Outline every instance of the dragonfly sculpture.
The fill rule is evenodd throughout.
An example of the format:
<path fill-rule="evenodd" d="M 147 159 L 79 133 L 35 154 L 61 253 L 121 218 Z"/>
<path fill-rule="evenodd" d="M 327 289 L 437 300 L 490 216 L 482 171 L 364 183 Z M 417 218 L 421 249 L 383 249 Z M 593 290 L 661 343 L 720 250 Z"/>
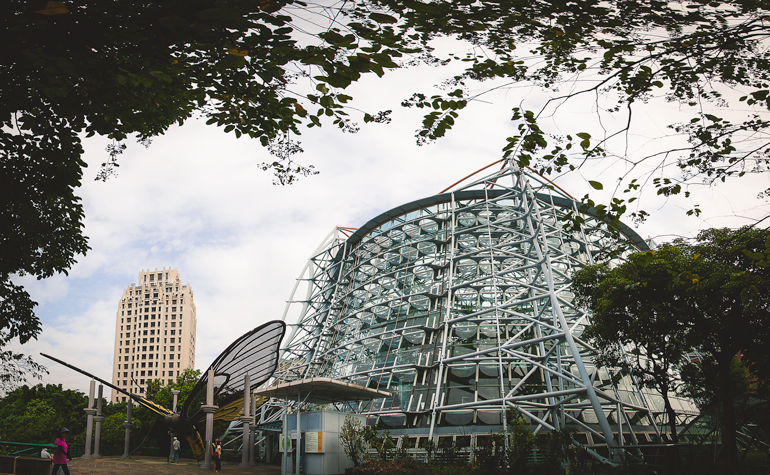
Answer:
<path fill-rule="evenodd" d="M 283 321 L 271 321 L 248 332 L 236 340 L 214 360 L 207 370 L 214 370 L 213 381 L 219 408 L 214 414 L 214 420 L 235 421 L 243 412 L 243 399 L 246 373 L 250 375 L 250 389 L 254 390 L 269 379 L 277 368 L 279 357 L 279 345 L 284 335 L 286 326 Z M 200 460 L 205 453 L 205 447 L 199 432 L 197 426 L 205 421 L 205 413 L 195 404 L 201 394 L 205 393 L 208 382 L 208 371 L 204 372 L 187 397 L 181 411 L 177 413 L 143 397 L 129 392 L 83 370 L 54 357 L 41 353 L 45 357 L 57 362 L 93 379 L 127 396 L 133 401 L 165 418 L 167 425 L 177 433 L 186 438 L 196 458 Z M 258 398 L 255 408 L 264 403 L 267 398 Z"/>

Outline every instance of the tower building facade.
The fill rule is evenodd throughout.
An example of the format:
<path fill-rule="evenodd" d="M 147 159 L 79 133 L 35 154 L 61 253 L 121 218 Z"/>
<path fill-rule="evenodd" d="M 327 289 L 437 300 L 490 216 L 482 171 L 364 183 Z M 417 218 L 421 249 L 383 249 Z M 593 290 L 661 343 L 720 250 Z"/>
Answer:
<path fill-rule="evenodd" d="M 112 383 L 127 391 L 138 394 L 145 394 L 147 381 L 160 379 L 164 385 L 171 382 L 186 369 L 193 369 L 195 364 L 196 333 L 197 321 L 194 295 L 190 284 L 182 285 L 177 269 L 160 269 L 140 271 L 138 282 L 128 286 L 119 300 L 116 318 Z M 113 390 L 112 402 L 126 401 L 127 397 Z"/>

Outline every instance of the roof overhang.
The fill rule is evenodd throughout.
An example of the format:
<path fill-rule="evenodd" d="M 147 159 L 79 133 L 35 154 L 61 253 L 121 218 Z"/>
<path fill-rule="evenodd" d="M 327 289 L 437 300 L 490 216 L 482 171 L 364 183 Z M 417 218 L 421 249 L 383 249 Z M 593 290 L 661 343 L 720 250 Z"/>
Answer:
<path fill-rule="evenodd" d="M 384 223 L 413 211 L 437 204 L 451 202 L 453 194 L 455 200 L 486 199 L 498 198 L 512 192 L 506 189 L 472 189 L 444 193 L 413 201 L 387 211 L 372 219 L 363 225 L 347 239 L 348 248 L 354 246 L 371 231 Z M 586 206 L 569 198 L 553 194 L 536 193 L 536 198 L 544 202 L 551 202 L 558 207 L 569 208 L 576 206 L 580 212 L 599 219 L 595 209 Z M 630 242 L 640 250 L 645 251 L 649 250 L 648 243 L 631 228 L 620 222 L 619 231 L 628 238 Z M 339 252 L 335 258 L 339 259 L 343 256 Z"/>
<path fill-rule="evenodd" d="M 365 401 L 389 397 L 390 393 L 328 378 L 318 377 L 289 382 L 254 391 L 255 396 L 273 397 L 278 399 L 293 400 L 299 398 L 308 403 L 326 404 L 331 403 L 354 401 Z"/>

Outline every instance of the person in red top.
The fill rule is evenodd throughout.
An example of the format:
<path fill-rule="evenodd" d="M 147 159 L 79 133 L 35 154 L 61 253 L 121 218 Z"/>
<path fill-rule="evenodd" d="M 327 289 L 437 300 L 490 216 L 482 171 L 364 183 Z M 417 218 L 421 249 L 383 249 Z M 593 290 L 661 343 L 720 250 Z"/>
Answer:
<path fill-rule="evenodd" d="M 66 442 L 66 435 L 69 431 L 68 429 L 63 427 L 59 432 L 59 436 L 54 441 L 55 448 L 53 458 L 53 466 L 51 475 L 57 474 L 60 466 L 64 475 L 71 475 L 67 465 L 67 461 L 69 457 L 68 450 L 68 446 Z"/>

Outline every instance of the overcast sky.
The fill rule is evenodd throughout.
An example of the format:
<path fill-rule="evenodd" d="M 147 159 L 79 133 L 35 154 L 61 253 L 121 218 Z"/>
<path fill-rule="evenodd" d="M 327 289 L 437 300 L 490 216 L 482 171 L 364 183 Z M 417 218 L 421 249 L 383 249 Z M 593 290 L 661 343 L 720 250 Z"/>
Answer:
<path fill-rule="evenodd" d="M 528 86 L 502 90 L 467 110 L 447 137 L 433 145 L 417 147 L 413 136 L 421 120 L 420 111 L 400 108 L 398 103 L 415 92 L 437 93 L 431 86 L 447 74 L 433 68 L 419 68 L 407 71 L 389 72 L 384 79 L 365 80 L 349 89 L 360 107 L 370 112 L 393 108 L 393 124 L 362 124 L 359 134 L 344 134 L 331 126 L 309 130 L 299 137 L 305 152 L 296 158 L 301 164 L 313 164 L 321 173 L 285 187 L 271 185 L 274 177 L 256 166 L 273 158 L 255 141 L 236 137 L 194 120 L 154 140 L 149 149 L 133 142 L 121 157 L 117 176 L 104 183 L 93 181 L 101 163 L 107 159 L 105 139 L 93 138 L 85 140 L 87 168 L 79 193 L 85 209 L 85 231 L 92 249 L 74 265 L 68 276 L 60 275 L 41 281 L 21 279 L 39 305 L 35 311 L 44 324 L 39 339 L 21 347 L 51 370 L 43 381 L 86 392 L 87 378 L 37 355 L 43 351 L 110 380 L 117 302 L 142 269 L 178 268 L 183 283 L 192 285 L 198 317 L 196 367 L 202 370 L 234 339 L 263 322 L 280 318 L 294 282 L 310 254 L 335 225 L 357 227 L 386 210 L 438 192 L 468 174 L 501 158 L 505 137 L 516 132 L 509 110 L 524 100 L 532 109 L 548 97 Z M 756 199 L 757 192 L 770 187 L 767 176 L 749 176 L 737 182 L 696 189 L 691 202 L 700 204 L 705 213 L 699 218 L 684 216 L 685 200 L 667 202 L 650 195 L 642 203 L 653 215 L 636 230 L 640 235 L 664 241 L 677 236 L 691 236 L 709 226 L 738 226 L 769 213 L 767 203 Z M 665 127 L 679 112 L 674 105 L 653 101 L 638 118 L 627 155 L 640 156 L 669 132 Z M 608 188 L 626 166 L 613 162 L 601 162 L 559 179 L 557 183 L 577 198 L 591 191 L 586 180 L 602 180 Z M 561 109 L 550 124 L 555 132 L 570 133 L 585 131 L 601 136 L 591 103 L 576 101 Z M 597 193 L 596 200 L 609 196 Z"/>

